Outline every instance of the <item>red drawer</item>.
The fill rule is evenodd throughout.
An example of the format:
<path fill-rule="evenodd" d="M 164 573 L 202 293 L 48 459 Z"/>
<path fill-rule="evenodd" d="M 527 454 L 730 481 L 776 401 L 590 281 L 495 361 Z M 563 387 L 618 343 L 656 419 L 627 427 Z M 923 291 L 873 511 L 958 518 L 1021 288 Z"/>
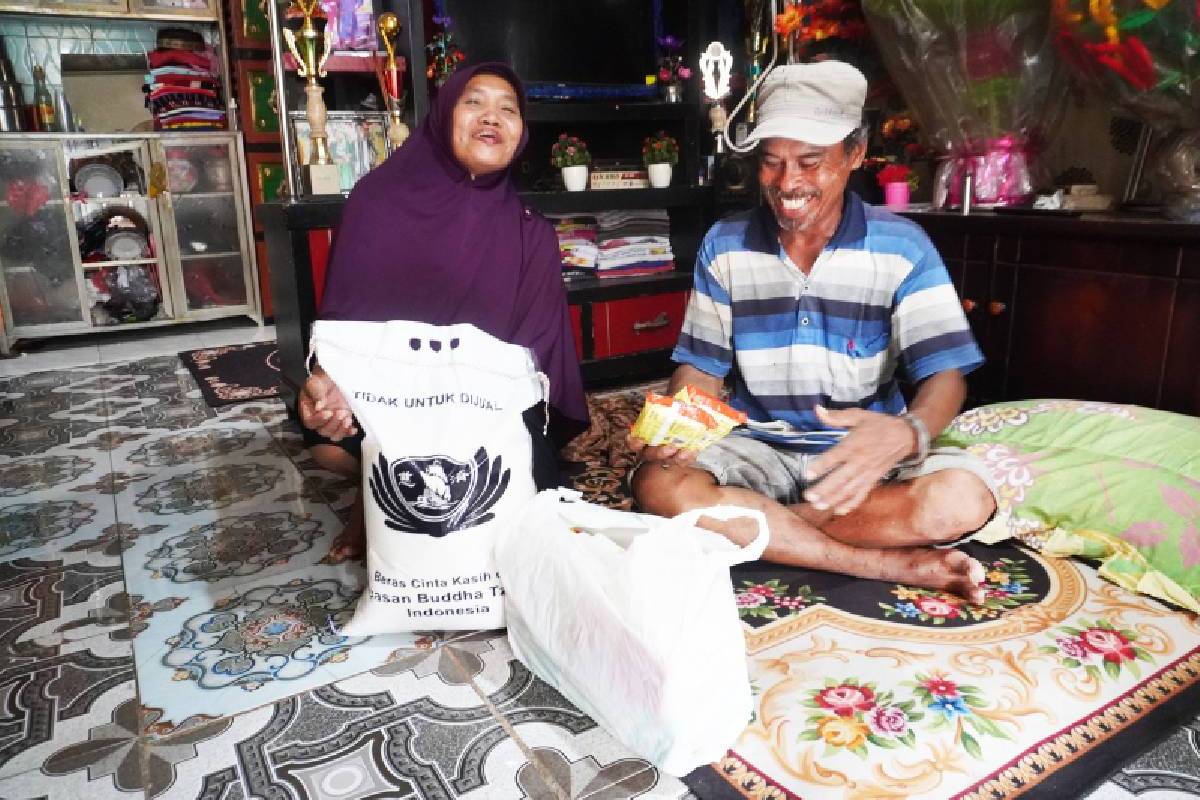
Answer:
<path fill-rule="evenodd" d="M 653 350 L 671 348 L 676 344 L 682 324 L 688 293 L 682 291 L 597 303 L 593 304 L 594 358 L 599 359 Z"/>
<path fill-rule="evenodd" d="M 573 337 L 577 354 L 577 358 L 582 359 L 583 353 L 582 308 L 576 305 L 570 305 L 569 310 Z"/>

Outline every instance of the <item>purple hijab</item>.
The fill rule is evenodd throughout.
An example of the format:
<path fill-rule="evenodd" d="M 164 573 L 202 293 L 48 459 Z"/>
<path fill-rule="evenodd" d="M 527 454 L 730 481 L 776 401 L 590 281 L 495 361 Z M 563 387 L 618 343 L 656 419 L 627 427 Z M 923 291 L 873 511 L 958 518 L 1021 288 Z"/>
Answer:
<path fill-rule="evenodd" d="M 554 437 L 560 444 L 588 426 L 588 414 L 572 335 L 557 241 L 552 225 L 523 206 L 507 169 L 472 178 L 453 155 L 451 140 L 454 107 L 470 79 L 478 73 L 496 74 L 514 86 L 524 117 L 525 99 L 522 83 L 506 64 L 486 63 L 458 69 L 442 87 L 421 127 L 387 161 L 360 180 L 346 202 L 329 264 L 320 315 L 322 319 L 366 321 L 410 320 L 439 325 L 470 323 L 504 341 L 530 348 L 549 379 Z M 523 151 L 529 136 L 524 130 L 513 160 Z"/>

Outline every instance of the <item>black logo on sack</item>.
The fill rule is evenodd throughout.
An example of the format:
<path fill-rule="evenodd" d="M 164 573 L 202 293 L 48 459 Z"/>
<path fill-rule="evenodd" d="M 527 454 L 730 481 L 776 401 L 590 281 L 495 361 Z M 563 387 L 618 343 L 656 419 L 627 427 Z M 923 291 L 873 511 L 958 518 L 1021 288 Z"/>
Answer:
<path fill-rule="evenodd" d="M 480 447 L 468 463 L 442 455 L 402 458 L 389 463 L 381 453 L 372 468 L 369 485 L 375 501 L 386 517 L 385 526 L 397 531 L 441 537 L 451 532 L 487 523 L 495 517 L 490 511 L 509 485 L 510 471 L 503 468 L 501 456 L 490 460 L 485 449 Z"/>

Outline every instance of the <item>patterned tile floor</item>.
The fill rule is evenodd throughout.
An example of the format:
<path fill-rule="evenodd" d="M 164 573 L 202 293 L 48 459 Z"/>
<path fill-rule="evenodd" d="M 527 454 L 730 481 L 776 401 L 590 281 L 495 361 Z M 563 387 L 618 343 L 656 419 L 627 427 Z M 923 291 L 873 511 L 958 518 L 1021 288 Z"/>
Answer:
<path fill-rule="evenodd" d="M 344 639 L 325 626 L 329 616 L 345 615 L 357 597 L 362 567 L 322 563 L 351 499 L 349 484 L 318 469 L 301 449 L 298 431 L 277 401 L 209 409 L 177 357 L 158 352 L 209 345 L 202 334 L 138 343 L 129 362 L 102 360 L 93 353 L 64 356 L 67 347 L 0 364 L 0 798 L 382 798 L 688 798 L 687 788 L 635 757 L 515 660 L 501 631 Z M 214 333 L 225 343 L 262 336 L 258 327 Z"/>
<path fill-rule="evenodd" d="M 684 786 L 635 757 L 516 661 L 501 632 L 342 640 L 322 625 L 353 602 L 362 570 L 321 562 L 349 507 L 350 485 L 315 468 L 279 402 L 260 402 L 211 410 L 173 351 L 260 339 L 270 330 L 246 326 L 148 338 L 126 349 L 136 361 L 113 361 L 117 346 L 62 347 L 0 364 L 0 799 L 107 798 L 537 798 L 608 800 L 690 797 Z M 1095 800 L 1158 799 L 1200 796 L 1200 727 L 1199 720 L 1126 768 L 1094 795 Z"/>

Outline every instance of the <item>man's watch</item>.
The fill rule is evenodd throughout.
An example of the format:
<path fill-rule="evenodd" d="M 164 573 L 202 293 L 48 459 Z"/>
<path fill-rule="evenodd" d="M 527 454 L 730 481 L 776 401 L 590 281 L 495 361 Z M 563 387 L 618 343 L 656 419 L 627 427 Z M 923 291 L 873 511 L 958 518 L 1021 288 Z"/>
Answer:
<path fill-rule="evenodd" d="M 929 455 L 930 445 L 930 435 L 927 427 L 921 418 L 911 413 L 906 412 L 899 417 L 911 428 L 915 435 L 917 444 L 915 453 L 900 463 L 905 466 L 914 466 L 923 463 Z"/>

